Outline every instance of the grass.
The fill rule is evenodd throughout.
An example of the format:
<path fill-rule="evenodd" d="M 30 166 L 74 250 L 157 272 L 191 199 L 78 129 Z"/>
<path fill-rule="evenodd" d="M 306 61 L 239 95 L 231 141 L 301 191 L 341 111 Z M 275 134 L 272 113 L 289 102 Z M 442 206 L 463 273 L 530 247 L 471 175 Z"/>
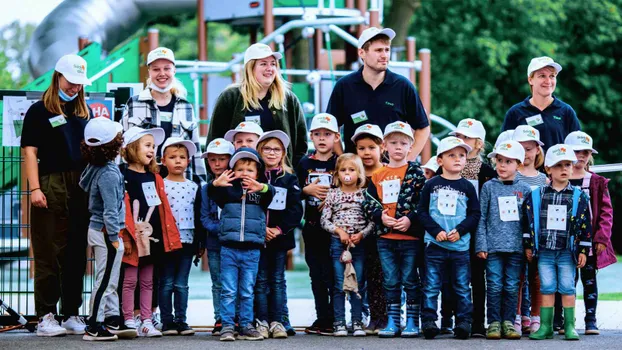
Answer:
<path fill-rule="evenodd" d="M 607 293 L 599 294 L 598 296 L 598 300 L 601 301 L 622 301 L 622 292 L 617 292 L 619 293 Z M 577 296 L 578 301 L 579 300 L 583 300 L 583 296 Z"/>

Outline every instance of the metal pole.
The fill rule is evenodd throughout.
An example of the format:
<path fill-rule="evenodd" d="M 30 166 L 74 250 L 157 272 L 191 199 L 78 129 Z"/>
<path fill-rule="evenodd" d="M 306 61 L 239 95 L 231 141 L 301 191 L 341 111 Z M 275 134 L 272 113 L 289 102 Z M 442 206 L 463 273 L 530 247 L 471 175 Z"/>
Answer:
<path fill-rule="evenodd" d="M 414 62 L 416 59 L 416 38 L 411 36 L 406 38 L 406 56 L 407 54 L 406 60 L 409 62 Z M 413 68 L 409 70 L 409 75 L 410 79 L 414 86 L 415 84 L 416 86 L 416 80 L 415 69 Z"/>
<path fill-rule="evenodd" d="M 197 39 L 199 60 L 203 61 L 207 61 L 207 23 L 204 22 L 205 17 L 204 0 L 197 0 Z M 199 110 L 198 116 L 201 121 L 207 121 L 207 75 L 203 74 L 201 78 L 201 85 L 202 91 L 201 95 L 203 100 L 202 106 Z M 199 132 L 201 136 L 206 136 L 208 131 L 207 124 L 201 123 L 200 125 Z"/>
<path fill-rule="evenodd" d="M 273 12 L 274 4 L 274 0 L 264 0 L 264 14 L 263 18 L 264 24 L 264 37 L 274 32 L 275 28 Z M 274 50 L 274 44 L 270 43 L 272 50 Z"/>
<path fill-rule="evenodd" d="M 428 120 L 430 121 L 429 116 L 431 112 L 431 52 L 428 48 L 419 50 L 419 54 L 422 65 L 420 76 L 420 83 L 419 92 L 422 103 L 428 115 Z M 428 140 L 421 153 L 421 157 L 422 163 L 426 162 L 431 156 L 431 144 L 429 140 Z"/>

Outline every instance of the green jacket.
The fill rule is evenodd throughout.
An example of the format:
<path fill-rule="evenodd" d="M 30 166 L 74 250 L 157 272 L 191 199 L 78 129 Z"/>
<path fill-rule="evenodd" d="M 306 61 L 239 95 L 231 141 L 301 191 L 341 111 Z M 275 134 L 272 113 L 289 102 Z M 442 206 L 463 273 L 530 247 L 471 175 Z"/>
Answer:
<path fill-rule="evenodd" d="M 276 129 L 284 131 L 290 138 L 290 144 L 287 151 L 292 166 L 295 167 L 303 156 L 307 154 L 307 138 L 308 136 L 305 119 L 300 102 L 290 90 L 286 97 L 286 106 L 284 110 L 272 109 L 272 113 Z M 240 123 L 245 121 L 246 112 L 243 108 L 243 99 L 238 85 L 232 85 L 224 90 L 217 99 L 216 103 L 210 123 L 208 137 L 208 142 L 216 138 L 223 137 L 227 131 L 233 129 Z"/>

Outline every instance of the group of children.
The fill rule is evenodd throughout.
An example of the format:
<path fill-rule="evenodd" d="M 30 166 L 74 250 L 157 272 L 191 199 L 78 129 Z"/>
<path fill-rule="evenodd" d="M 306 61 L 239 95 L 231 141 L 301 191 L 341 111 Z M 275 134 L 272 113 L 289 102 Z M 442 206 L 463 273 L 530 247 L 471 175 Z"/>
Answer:
<path fill-rule="evenodd" d="M 595 270 L 615 261 L 610 239 L 612 209 L 605 179 L 586 170 L 594 152 L 589 135 L 578 131 L 569 135 L 565 144 L 551 146 L 544 158 L 538 131 L 527 125 L 501 135 L 489 157 L 497 170 L 483 161 L 485 130 L 479 120 L 463 119 L 454 134 L 440 141 L 435 158 L 423 166 L 409 159 L 414 135 L 408 123 L 393 122 L 382 131 L 377 125 L 360 125 L 352 138 L 358 154 L 334 154 L 334 145 L 341 140 L 337 121 L 333 115 L 322 113 L 313 118 L 309 134 L 315 150 L 292 168 L 286 153 L 290 140 L 284 131 L 263 132 L 257 123 L 243 122 L 220 139 L 211 140 L 202 156 L 206 159 L 212 178 L 202 187 L 184 177 L 185 170 L 197 150 L 191 142 L 169 137 L 165 143 L 162 129 L 129 128 L 122 136 L 120 125 L 104 118 L 91 119 L 86 128 L 83 152 L 89 163 L 80 184 L 89 193 L 91 217 L 88 240 L 95 253 L 96 271 L 85 341 L 195 333 L 186 323 L 189 271 L 195 256 L 201 257 L 207 249 L 216 322 L 213 333 L 223 341 L 283 338 L 296 334 L 289 323 L 285 275 L 287 252 L 295 246 L 294 230 L 304 217 L 303 238 L 317 318 L 305 333 L 341 336 L 417 337 L 422 333 L 428 340 L 443 332 L 463 340 L 480 334 L 490 339 L 519 339 L 522 331 L 531 331 L 530 339 L 552 338 L 556 293 L 560 293 L 564 317 L 563 329 L 566 339 L 579 339 L 574 326 L 575 286 L 579 267 L 585 287 L 596 289 Z M 597 331 L 595 315 L 596 300 L 589 306 L 586 298 L 586 330 Z M 157 330 L 151 319 L 154 306 L 160 306 L 163 329 Z M 155 153 L 161 144 L 161 162 L 169 175 L 161 179 Z M 441 327 L 437 326 L 438 294 L 442 294 Z M 122 172 L 115 161 L 120 152 L 128 166 Z M 345 302 L 350 299 L 351 327 L 346 323 Z M 537 171 L 543 165 L 548 176 Z M 485 308 L 489 325 L 485 330 Z"/>

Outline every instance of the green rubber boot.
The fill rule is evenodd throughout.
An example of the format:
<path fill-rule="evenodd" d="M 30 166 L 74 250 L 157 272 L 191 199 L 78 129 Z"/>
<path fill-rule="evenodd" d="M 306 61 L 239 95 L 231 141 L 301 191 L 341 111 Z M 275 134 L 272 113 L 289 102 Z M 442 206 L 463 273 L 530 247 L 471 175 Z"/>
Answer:
<path fill-rule="evenodd" d="M 564 320 L 565 340 L 580 340 L 579 335 L 575 328 L 575 307 L 564 307 Z"/>
<path fill-rule="evenodd" d="M 529 337 L 530 339 L 535 340 L 553 339 L 554 334 L 553 327 L 554 307 L 541 307 L 541 323 L 540 327 L 537 332 L 531 333 Z M 574 322 L 573 327 L 574 329 Z"/>

